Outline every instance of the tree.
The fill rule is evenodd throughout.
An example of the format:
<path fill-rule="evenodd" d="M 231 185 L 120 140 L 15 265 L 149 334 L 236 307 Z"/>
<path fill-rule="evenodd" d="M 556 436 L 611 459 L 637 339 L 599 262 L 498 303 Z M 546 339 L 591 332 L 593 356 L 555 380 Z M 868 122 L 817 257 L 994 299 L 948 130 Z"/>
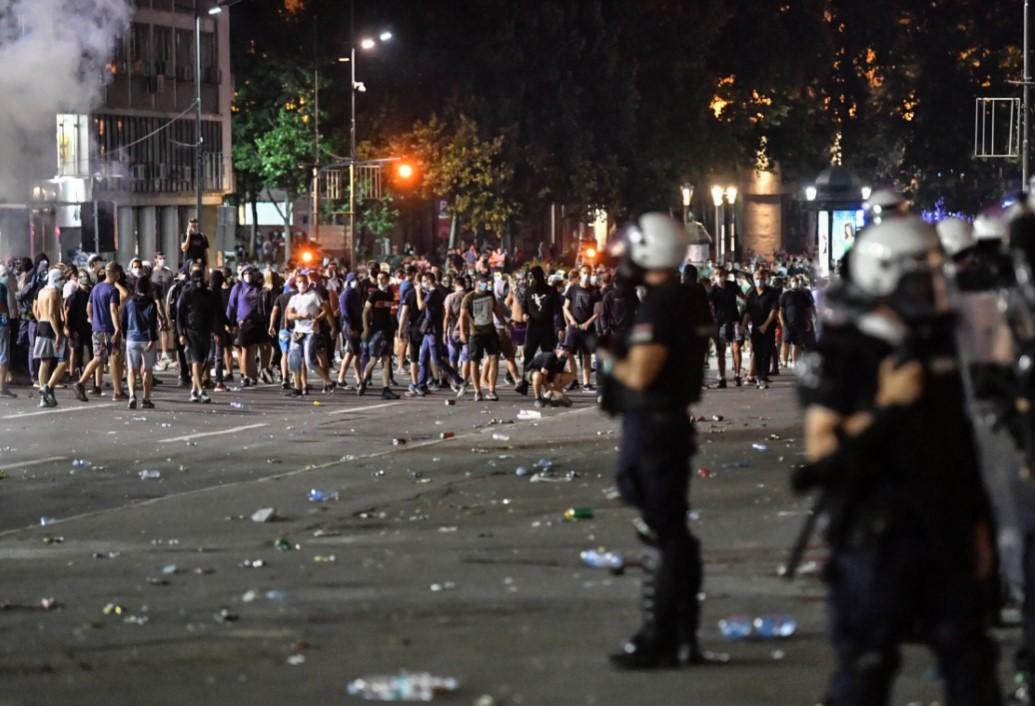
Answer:
<path fill-rule="evenodd" d="M 281 189 L 287 192 L 289 202 L 293 202 L 297 196 L 308 189 L 310 176 L 309 165 L 312 159 L 313 135 L 306 106 L 293 103 L 288 103 L 279 109 L 272 127 L 256 139 L 255 143 L 260 165 L 260 171 L 267 189 Z M 286 230 L 290 231 L 290 211 L 286 208 L 281 212 L 278 204 L 278 210 L 285 223 Z"/>
<path fill-rule="evenodd" d="M 422 178 L 419 190 L 425 198 L 441 197 L 448 200 L 450 214 L 477 234 L 491 233 L 500 238 L 519 211 L 512 193 L 513 168 L 504 160 L 504 140 L 501 135 L 488 140 L 480 137 L 477 122 L 463 115 L 453 125 L 434 116 L 426 122 L 418 122 L 409 133 L 393 143 L 393 154 L 406 155 L 418 163 Z"/>

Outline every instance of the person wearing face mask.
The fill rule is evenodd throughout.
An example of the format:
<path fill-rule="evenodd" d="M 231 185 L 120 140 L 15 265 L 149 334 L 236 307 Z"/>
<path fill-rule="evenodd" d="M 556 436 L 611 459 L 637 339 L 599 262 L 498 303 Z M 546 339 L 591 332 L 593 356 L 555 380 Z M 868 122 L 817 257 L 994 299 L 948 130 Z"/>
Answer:
<path fill-rule="evenodd" d="M 459 323 L 462 303 L 469 289 L 469 285 L 466 276 L 460 275 L 455 278 L 452 283 L 453 289 L 446 297 L 444 301 L 443 323 L 442 327 L 446 341 L 450 366 L 457 371 L 460 378 L 456 392 L 461 399 L 466 394 L 467 382 L 470 378 L 470 367 L 467 346 L 461 342 L 459 334 Z"/>
<path fill-rule="evenodd" d="M 419 347 L 419 366 L 417 384 L 418 393 L 427 391 L 432 380 L 432 368 L 437 376 L 448 376 L 451 380 L 454 389 L 458 389 L 463 380 L 450 365 L 443 346 L 443 323 L 445 316 L 445 299 L 437 285 L 437 280 L 434 272 L 425 272 L 417 283 L 418 330 L 421 336 Z"/>
<path fill-rule="evenodd" d="M 580 271 L 576 283 L 571 285 L 566 293 L 563 310 L 567 328 L 564 344 L 565 349 L 572 353 L 572 359 L 579 358 L 582 366 L 582 391 L 592 393 L 595 389 L 591 382 L 591 356 L 596 346 L 593 334 L 594 326 L 600 312 L 596 308 L 601 299 L 598 289 L 590 283 L 591 275 L 589 266 L 583 266 Z"/>
<path fill-rule="evenodd" d="M 459 328 L 461 341 L 468 346 L 471 365 L 470 374 L 474 389 L 474 401 L 488 400 L 499 401 L 496 389 L 500 343 L 493 318 L 494 314 L 502 317 L 506 316 L 505 308 L 495 297 L 492 290 L 492 277 L 487 271 L 479 277 L 475 290 L 464 297 L 461 306 Z M 486 357 L 488 389 L 483 398 L 480 363 Z M 457 398 L 462 397 L 464 391 L 462 386 Z"/>
<path fill-rule="evenodd" d="M 735 386 L 740 387 L 742 383 L 741 371 L 742 361 L 742 348 L 744 337 L 738 303 L 743 297 L 738 286 L 729 280 L 728 271 L 720 268 L 714 273 L 713 286 L 708 295 L 712 316 L 716 324 L 716 333 L 714 337 L 718 368 L 718 388 L 723 389 L 727 387 L 726 372 L 726 350 L 728 346 L 731 351 Z"/>
<path fill-rule="evenodd" d="M 359 288 L 359 282 L 355 274 L 351 272 L 346 275 L 344 286 L 338 298 L 338 309 L 343 342 L 343 354 L 336 384 L 345 389 L 350 390 L 346 382 L 346 373 L 350 367 L 354 368 L 356 387 L 360 385 L 362 377 L 361 360 L 364 298 Z"/>
<path fill-rule="evenodd" d="M 782 332 L 781 355 L 784 366 L 795 365 L 803 352 L 811 349 L 815 343 L 814 328 L 815 305 L 810 292 L 801 286 L 801 279 L 797 276 L 792 276 L 788 282 L 788 289 L 781 294 L 780 299 L 779 318 Z"/>
<path fill-rule="evenodd" d="M 113 283 L 117 277 L 118 264 L 110 262 L 105 271 L 105 278 L 91 289 L 87 312 L 91 323 L 93 358 L 86 366 L 78 381 L 72 386 L 77 399 L 82 402 L 88 401 L 85 386 L 87 382 L 93 381 L 93 395 L 100 395 L 102 391 L 101 385 L 104 367 L 110 361 L 113 387 L 117 393 L 122 390 L 121 365 L 115 361 L 121 361 L 120 323 L 121 319 L 119 306 L 122 296 Z"/>
<path fill-rule="evenodd" d="M 262 292 L 262 283 L 256 270 L 248 265 L 243 272 L 242 279 L 232 288 L 226 310 L 226 318 L 237 331 L 234 343 L 238 351 L 238 366 L 242 376 L 242 387 L 250 387 L 257 384 L 256 365 L 256 353 L 258 345 L 262 342 L 266 328 L 263 324 L 260 312 L 260 304 Z"/>
<path fill-rule="evenodd" d="M 291 299 L 297 292 L 295 285 L 295 278 L 291 277 L 284 285 L 281 292 L 274 301 L 271 313 L 268 333 L 270 337 L 276 340 L 281 354 L 280 359 L 281 389 L 288 391 L 292 389 L 289 361 L 290 346 L 293 329 L 293 322 L 288 321 L 286 314 L 288 305 Z"/>
<path fill-rule="evenodd" d="M 775 347 L 775 328 L 778 316 L 779 302 L 779 294 L 767 284 L 767 272 L 759 267 L 754 274 L 753 280 L 754 288 L 747 297 L 742 325 L 746 328 L 750 325 L 753 366 L 755 371 L 757 388 L 761 390 L 767 389 L 769 385 L 770 358 Z"/>
<path fill-rule="evenodd" d="M 191 372 L 191 390 L 189 400 L 194 403 L 210 403 L 211 399 L 204 388 L 204 377 L 212 348 L 213 336 L 221 319 L 221 301 L 218 294 L 206 286 L 203 270 L 199 264 L 190 269 L 189 284 L 184 287 L 177 303 L 176 321 L 178 338 L 186 353 Z"/>
<path fill-rule="evenodd" d="M 394 400 L 400 397 L 391 390 L 391 348 L 396 322 L 392 315 L 394 297 L 389 285 L 390 277 L 386 270 L 377 274 L 377 289 L 370 292 L 364 307 L 362 340 L 367 348 L 368 358 L 358 392 L 359 395 L 364 395 L 375 366 L 380 362 L 382 367 L 383 382 L 382 399 Z"/>
<path fill-rule="evenodd" d="M 174 272 L 167 266 L 164 254 L 160 251 L 155 251 L 151 276 L 152 287 L 161 312 L 166 319 L 160 329 L 161 355 L 155 366 L 156 371 L 166 371 L 173 361 L 174 340 L 173 327 L 170 321 L 170 312 L 166 303 L 168 293 L 174 281 Z"/>
<path fill-rule="evenodd" d="M 88 315 L 88 308 L 90 288 L 89 281 L 89 274 L 84 268 L 76 272 L 76 278 L 69 277 L 69 281 L 75 283 L 75 289 L 64 297 L 65 318 L 70 343 L 68 372 L 77 379 L 90 358 L 91 330 Z"/>
<path fill-rule="evenodd" d="M 129 395 L 128 409 L 137 409 L 136 382 L 139 374 L 143 394 L 140 403 L 144 409 L 150 409 L 154 407 L 151 397 L 154 381 L 153 373 L 159 330 L 158 304 L 151 289 L 150 277 L 143 273 L 136 281 L 134 295 L 127 302 L 122 311 L 121 329 L 125 332 Z"/>
<path fill-rule="evenodd" d="M 293 386 L 288 394 L 292 397 L 302 397 L 304 386 L 302 373 L 303 365 L 306 370 L 316 367 L 324 382 L 324 394 L 333 394 L 336 386 L 327 373 L 326 363 L 317 359 L 322 354 L 319 329 L 320 322 L 331 315 L 325 300 L 311 283 L 308 275 L 301 273 L 296 276 L 297 293 L 292 297 L 287 306 L 286 320 L 294 325 L 289 350 L 289 366 L 293 379 Z"/>
<path fill-rule="evenodd" d="M 68 342 L 65 333 L 65 325 L 62 293 L 65 277 L 64 270 L 59 267 L 48 270 L 47 283 L 40 291 L 34 304 L 33 313 L 37 324 L 33 358 L 39 362 L 38 377 L 40 388 L 40 407 L 56 407 L 57 403 L 53 389 L 64 376 L 67 366 L 65 360 Z"/>
<path fill-rule="evenodd" d="M 136 280 L 142 276 L 144 272 L 142 261 L 139 257 L 135 257 L 130 262 L 128 275 L 126 278 L 126 285 L 130 291 L 134 291 Z"/>

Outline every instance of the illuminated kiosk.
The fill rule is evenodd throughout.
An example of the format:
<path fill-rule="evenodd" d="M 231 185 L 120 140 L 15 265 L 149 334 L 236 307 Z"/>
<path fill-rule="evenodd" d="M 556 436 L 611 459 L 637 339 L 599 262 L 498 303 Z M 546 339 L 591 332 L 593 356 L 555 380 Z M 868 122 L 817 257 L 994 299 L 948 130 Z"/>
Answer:
<path fill-rule="evenodd" d="M 812 244 L 817 274 L 827 276 L 853 245 L 856 235 L 864 226 L 863 202 L 869 195 L 869 187 L 864 186 L 854 173 L 842 166 L 832 166 L 819 174 L 813 184 L 805 188 L 805 194 L 808 229 L 808 242 Z"/>

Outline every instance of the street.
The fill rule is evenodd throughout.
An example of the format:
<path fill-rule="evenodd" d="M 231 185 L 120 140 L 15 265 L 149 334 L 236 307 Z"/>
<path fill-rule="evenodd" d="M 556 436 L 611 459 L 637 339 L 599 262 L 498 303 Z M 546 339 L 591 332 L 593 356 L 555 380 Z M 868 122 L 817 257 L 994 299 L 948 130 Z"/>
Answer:
<path fill-rule="evenodd" d="M 697 408 L 700 451 L 694 462 L 692 530 L 703 540 L 706 572 L 702 641 L 707 649 L 730 653 L 725 666 L 634 674 L 613 672 L 604 659 L 639 625 L 637 569 L 620 576 L 580 565 L 579 551 L 602 545 L 635 558 L 639 553 L 630 523 L 634 513 L 609 497 L 617 427 L 580 394 L 571 410 L 546 409 L 539 421 L 516 420 L 528 403 L 508 390 L 500 403 L 444 404 L 445 394 L 395 403 L 343 394 L 287 402 L 275 386 L 218 395 L 210 406 L 191 405 L 166 375 L 153 411 L 130 411 L 105 399 L 81 406 L 59 389 L 60 408 L 40 411 L 26 398 L 0 403 L 1 571 L 3 575 L 0 704 L 318 704 L 359 701 L 345 690 L 354 677 L 405 669 L 458 677 L 460 690 L 435 700 L 461 704 L 814 704 L 821 698 L 832 659 L 824 638 L 824 590 L 815 573 L 824 553 L 816 537 L 806 556 L 805 575 L 790 583 L 776 575 L 811 503 L 790 495 L 786 470 L 800 458 L 800 417 L 789 375 L 765 393 L 748 388 L 708 391 Z M 786 640 L 725 642 L 716 624 L 733 614 L 792 616 L 798 633 Z M 933 703 L 941 695 L 932 658 L 920 648 L 908 648 L 893 703 Z M 538 459 L 553 460 L 554 482 L 531 482 Z M 594 519 L 565 523 L 562 512 L 570 506 L 593 507 Z M 309 489 L 340 493 L 338 501 L 308 502 Z M 273 522 L 253 522 L 250 515 L 269 506 L 277 510 Z M 1016 631 L 1004 631 L 1003 655 L 1011 654 Z M 140 479 L 143 470 L 160 471 L 158 479 Z M 73 459 L 87 459 L 93 467 L 73 468 Z"/>

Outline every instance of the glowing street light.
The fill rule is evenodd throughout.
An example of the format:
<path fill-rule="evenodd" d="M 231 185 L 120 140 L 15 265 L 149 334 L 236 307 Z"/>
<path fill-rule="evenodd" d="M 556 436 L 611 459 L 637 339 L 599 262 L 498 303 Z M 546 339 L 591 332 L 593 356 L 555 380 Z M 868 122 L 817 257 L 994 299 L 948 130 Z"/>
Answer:
<path fill-rule="evenodd" d="M 393 38 L 393 34 L 389 31 L 383 31 L 379 36 L 380 41 L 385 42 L 389 41 Z"/>
<path fill-rule="evenodd" d="M 816 200 L 818 192 L 817 187 L 810 185 L 805 188 L 805 192 L 806 200 L 811 202 Z"/>
<path fill-rule="evenodd" d="M 370 38 L 365 38 L 360 41 L 360 47 L 365 50 L 369 50 L 374 48 L 377 43 L 374 39 Z"/>

